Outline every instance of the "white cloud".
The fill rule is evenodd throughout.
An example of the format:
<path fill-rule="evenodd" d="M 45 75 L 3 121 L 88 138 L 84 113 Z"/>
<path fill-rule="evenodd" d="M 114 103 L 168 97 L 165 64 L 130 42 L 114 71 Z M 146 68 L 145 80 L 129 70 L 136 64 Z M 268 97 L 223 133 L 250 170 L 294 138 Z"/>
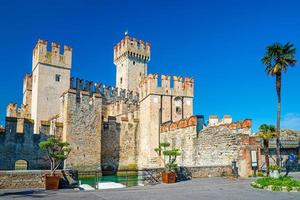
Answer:
<path fill-rule="evenodd" d="M 294 113 L 287 113 L 283 118 L 281 122 L 281 127 L 284 128 L 292 129 L 296 130 L 300 130 L 300 114 Z"/>

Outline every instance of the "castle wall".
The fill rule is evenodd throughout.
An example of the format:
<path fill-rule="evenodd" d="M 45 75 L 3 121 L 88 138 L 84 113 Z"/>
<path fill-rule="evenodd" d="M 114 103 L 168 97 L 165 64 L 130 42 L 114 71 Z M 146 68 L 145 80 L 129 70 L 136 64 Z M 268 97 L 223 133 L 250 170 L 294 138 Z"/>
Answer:
<path fill-rule="evenodd" d="M 249 125 L 247 121 L 239 128 L 231 126 L 217 126 L 204 129 L 197 134 L 196 128 L 197 122 L 196 117 L 193 116 L 188 119 L 182 120 L 169 125 L 165 125 L 161 127 L 161 141 L 170 143 L 172 148 L 180 148 L 181 154 L 177 159 L 177 163 L 181 166 L 191 167 L 206 166 L 230 166 L 233 160 L 238 161 L 239 173 L 242 176 L 247 176 L 253 172 L 251 168 L 250 150 L 256 150 L 260 158 L 260 146 L 251 140 Z"/>
<path fill-rule="evenodd" d="M 140 103 L 140 131 L 137 138 L 138 144 L 138 168 L 148 168 L 159 167 L 161 164 L 160 160 L 157 155 L 154 149 L 158 147 L 159 143 L 159 128 L 160 112 L 159 112 L 161 104 L 161 100 L 160 95 L 151 95 L 144 99 Z"/>
<path fill-rule="evenodd" d="M 140 84 L 140 132 L 138 135 L 138 164 L 139 168 L 150 168 L 162 166 L 162 161 L 158 158 L 154 149 L 158 147 L 160 142 L 160 134 L 159 129 L 161 123 L 176 121 L 191 116 L 193 113 L 193 79 L 187 78 L 183 79 L 175 76 L 173 77 L 174 85 L 175 86 L 171 87 L 171 76 L 161 75 L 161 86 L 158 85 L 158 75 L 148 74 Z"/>
<path fill-rule="evenodd" d="M 0 170 L 15 170 L 15 162 L 18 160 L 27 160 L 28 169 L 32 170 L 37 169 L 49 169 L 50 165 L 45 152 L 40 149 L 38 145 L 40 141 L 46 140 L 49 135 L 50 126 L 46 125 L 41 125 L 41 134 L 33 134 L 33 123 L 30 119 L 7 117 L 6 120 L 5 132 L 0 132 Z M 62 133 L 62 127 L 57 127 L 56 129 L 58 135 Z"/>
<path fill-rule="evenodd" d="M 115 117 L 109 117 L 109 121 L 103 122 L 102 128 L 101 143 L 101 161 L 102 169 L 106 170 L 125 169 L 129 167 L 136 166 L 137 162 L 137 148 L 136 139 L 138 131 L 138 119 L 130 120 L 126 117 L 124 117 L 118 122 Z"/>
<path fill-rule="evenodd" d="M 67 168 L 71 167 L 80 170 L 98 170 L 101 166 L 101 127 L 102 119 L 101 121 L 102 111 L 102 99 L 99 94 L 94 94 L 91 98 L 89 93 L 84 91 L 80 91 L 77 95 L 75 90 L 69 90 L 62 96 L 61 100 L 63 105 L 63 112 L 64 125 L 63 140 L 68 142 L 71 146 L 71 151 L 68 158 L 65 162 L 65 167 Z"/>

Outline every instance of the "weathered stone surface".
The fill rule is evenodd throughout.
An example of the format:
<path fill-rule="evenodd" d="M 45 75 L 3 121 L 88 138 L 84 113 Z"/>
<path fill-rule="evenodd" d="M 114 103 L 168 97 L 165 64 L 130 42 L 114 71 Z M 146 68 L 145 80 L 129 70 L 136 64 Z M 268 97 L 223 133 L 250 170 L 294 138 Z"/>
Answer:
<path fill-rule="evenodd" d="M 45 186 L 45 176 L 46 174 L 50 174 L 52 172 L 49 170 L 21 170 L 17 171 L 0 171 L 0 189 L 11 189 L 32 188 L 44 188 Z M 62 188 L 68 188 L 73 187 L 77 185 L 78 179 L 78 175 L 76 171 L 57 170 L 55 173 L 56 175 L 60 176 L 60 183 L 59 187 Z"/>
<path fill-rule="evenodd" d="M 62 99 L 64 110 L 64 130 L 62 138 L 66 141 L 70 143 L 72 149 L 67 160 L 65 162 L 65 167 L 68 168 L 68 167 L 73 168 L 80 170 L 97 170 L 101 169 L 101 126 L 102 98 L 94 96 L 90 98 L 89 96 L 84 93 L 80 93 L 80 100 L 78 103 L 76 94 L 69 92 L 64 95 Z"/>
<path fill-rule="evenodd" d="M 181 155 L 177 157 L 177 163 L 182 166 L 189 167 L 212 166 L 231 166 L 233 160 L 238 161 L 239 173 L 243 176 L 248 176 L 251 172 L 251 165 L 250 150 L 256 150 L 260 155 L 260 149 L 258 144 L 256 144 L 250 136 L 250 129 L 246 128 L 236 129 L 231 129 L 226 126 L 217 126 L 204 129 L 199 133 L 197 135 L 196 126 L 192 126 L 186 127 L 182 126 L 182 128 L 174 129 L 167 132 L 161 132 L 161 142 L 165 141 L 170 143 L 172 148 L 180 149 Z"/>
<path fill-rule="evenodd" d="M 33 134 L 33 124 L 30 120 L 26 119 L 21 120 L 23 121 L 22 128 L 24 132 L 17 132 L 18 120 L 17 118 L 6 117 L 6 132 L 0 134 L 0 170 L 11 170 L 15 169 L 15 162 L 18 160 L 23 160 L 27 161 L 28 169 L 48 169 L 50 166 L 46 155 L 44 151 L 40 149 L 38 145 L 40 141 L 45 140 L 49 135 L 49 126 L 41 126 L 41 134 Z M 61 135 L 62 131 L 62 127 L 56 127 L 56 134 Z"/>
<path fill-rule="evenodd" d="M 42 171 L 38 170 L 36 171 L 0 171 L 0 189 L 10 189 L 29 188 L 44 188 L 44 174 L 46 174 Z"/>
<path fill-rule="evenodd" d="M 118 122 L 115 120 L 111 120 L 103 123 L 101 141 L 101 163 L 104 169 L 122 169 L 130 167 L 128 166 L 133 166 L 137 164 L 136 136 L 138 131 L 138 123 L 131 121 L 122 121 Z"/>

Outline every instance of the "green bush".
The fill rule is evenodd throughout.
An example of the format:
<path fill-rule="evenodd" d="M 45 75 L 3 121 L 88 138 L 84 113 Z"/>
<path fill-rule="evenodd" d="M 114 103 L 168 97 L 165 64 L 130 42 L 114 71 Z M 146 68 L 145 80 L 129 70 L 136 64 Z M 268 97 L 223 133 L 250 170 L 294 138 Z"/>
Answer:
<path fill-rule="evenodd" d="M 282 177 L 278 178 L 264 177 L 265 178 L 260 178 L 256 180 L 257 181 L 251 183 L 251 186 L 255 188 L 261 188 L 259 189 L 266 188 L 269 186 L 272 186 L 272 191 L 281 191 L 283 187 L 286 187 L 288 191 L 291 191 L 295 186 L 299 192 L 300 186 L 300 181 L 293 179 L 290 177 Z"/>

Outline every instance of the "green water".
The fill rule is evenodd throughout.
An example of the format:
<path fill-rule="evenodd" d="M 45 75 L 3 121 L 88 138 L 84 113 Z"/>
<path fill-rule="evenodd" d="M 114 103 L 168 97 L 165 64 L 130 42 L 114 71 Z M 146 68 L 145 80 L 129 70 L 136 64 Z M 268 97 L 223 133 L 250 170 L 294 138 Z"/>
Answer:
<path fill-rule="evenodd" d="M 138 175 L 119 176 L 117 175 L 106 175 L 104 176 L 99 176 L 98 178 L 98 182 L 113 182 L 120 183 L 127 186 L 128 187 L 137 186 L 138 184 Z M 79 177 L 79 179 L 81 182 L 81 184 L 87 184 L 93 187 L 95 187 L 97 182 L 97 178 L 96 176 L 92 176 L 86 177 L 82 176 L 84 177 Z"/>

